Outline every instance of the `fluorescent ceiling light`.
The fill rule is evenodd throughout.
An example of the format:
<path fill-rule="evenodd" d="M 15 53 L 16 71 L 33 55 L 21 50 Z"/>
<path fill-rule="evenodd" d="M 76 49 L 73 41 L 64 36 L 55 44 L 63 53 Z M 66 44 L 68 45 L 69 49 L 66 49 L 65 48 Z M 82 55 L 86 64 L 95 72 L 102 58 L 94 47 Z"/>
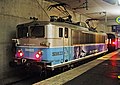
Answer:
<path fill-rule="evenodd" d="M 115 5 L 117 0 L 102 0 L 110 4 Z"/>
<path fill-rule="evenodd" d="M 118 0 L 118 4 L 120 4 L 120 0 Z"/>

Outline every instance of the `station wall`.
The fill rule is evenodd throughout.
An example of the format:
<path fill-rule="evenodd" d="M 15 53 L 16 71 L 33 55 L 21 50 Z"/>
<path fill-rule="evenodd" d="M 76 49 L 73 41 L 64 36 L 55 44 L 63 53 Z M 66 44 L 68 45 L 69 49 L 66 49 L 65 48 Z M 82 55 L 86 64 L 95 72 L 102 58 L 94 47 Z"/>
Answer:
<path fill-rule="evenodd" d="M 53 9 L 50 11 L 47 10 L 47 7 L 52 4 L 54 4 L 43 0 L 0 0 L 0 79 L 4 78 L 2 77 L 6 77 L 11 74 L 13 74 L 10 72 L 14 72 L 14 68 L 9 67 L 9 63 L 12 59 L 14 56 L 12 46 L 12 39 L 16 37 L 15 36 L 16 25 L 22 23 L 30 21 L 32 21 L 28 18 L 33 17 L 37 17 L 39 21 L 40 20 L 49 20 L 49 16 L 53 15 L 57 15 L 61 16 L 62 14 L 57 10 Z M 73 17 L 73 21 L 83 21 L 83 22 L 88 18 L 83 15 L 80 15 L 70 11 L 70 13 L 71 13 Z"/>

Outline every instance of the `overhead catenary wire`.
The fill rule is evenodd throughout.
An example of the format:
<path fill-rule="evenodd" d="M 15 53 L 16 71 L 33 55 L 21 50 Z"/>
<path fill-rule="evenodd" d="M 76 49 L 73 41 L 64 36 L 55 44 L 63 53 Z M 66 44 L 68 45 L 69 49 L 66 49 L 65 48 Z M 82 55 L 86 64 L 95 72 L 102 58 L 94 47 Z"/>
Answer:
<path fill-rule="evenodd" d="M 49 19 L 50 19 L 49 15 L 48 14 L 45 10 L 41 5 L 38 0 L 34 0 L 37 2 L 38 6 L 39 7 L 43 10 Z"/>

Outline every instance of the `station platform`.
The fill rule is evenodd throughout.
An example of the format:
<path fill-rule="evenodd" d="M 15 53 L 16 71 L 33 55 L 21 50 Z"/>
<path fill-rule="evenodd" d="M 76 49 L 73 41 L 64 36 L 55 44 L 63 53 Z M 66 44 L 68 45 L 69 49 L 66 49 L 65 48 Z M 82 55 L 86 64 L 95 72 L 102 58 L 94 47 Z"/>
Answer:
<path fill-rule="evenodd" d="M 47 79 L 36 83 L 32 85 L 120 85 L 120 50 L 116 50 L 118 51 L 113 52 L 101 57 L 89 62 L 82 65 L 80 65 L 80 66 L 68 71 L 62 73 Z"/>

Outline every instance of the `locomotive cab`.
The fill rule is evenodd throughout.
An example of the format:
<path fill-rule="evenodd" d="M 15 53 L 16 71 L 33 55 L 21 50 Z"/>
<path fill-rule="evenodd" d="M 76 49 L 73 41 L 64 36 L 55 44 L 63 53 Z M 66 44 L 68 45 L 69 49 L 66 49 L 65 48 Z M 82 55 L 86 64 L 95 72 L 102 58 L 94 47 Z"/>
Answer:
<path fill-rule="evenodd" d="M 53 65 L 65 62 L 70 61 L 70 56 L 72 56 L 72 54 L 70 52 L 70 48 L 66 48 L 65 46 L 70 46 L 71 44 L 70 40 L 71 40 L 70 34 L 71 30 L 66 27 L 62 26 L 59 26 L 58 22 L 56 25 L 53 21 L 52 23 L 48 22 L 33 22 L 26 24 L 28 23 L 18 25 L 17 28 L 16 51 L 15 57 L 14 61 L 18 64 L 22 64 L 33 63 L 40 65 L 42 64 L 42 65 L 46 64 L 47 65 Z M 56 57 L 58 58 L 55 58 Z"/>

